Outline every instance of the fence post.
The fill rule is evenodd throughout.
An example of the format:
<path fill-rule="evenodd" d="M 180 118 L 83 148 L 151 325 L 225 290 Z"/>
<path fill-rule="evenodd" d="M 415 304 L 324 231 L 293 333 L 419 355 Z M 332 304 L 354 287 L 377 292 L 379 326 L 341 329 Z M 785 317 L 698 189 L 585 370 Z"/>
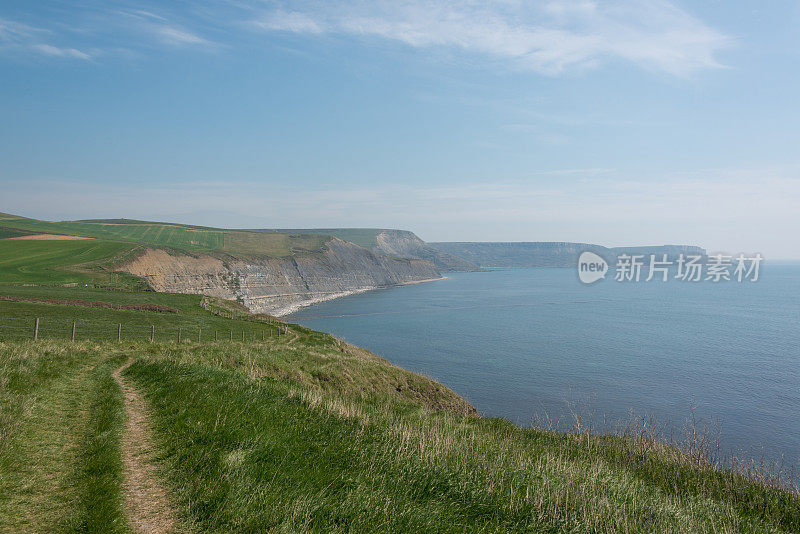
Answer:
<path fill-rule="evenodd" d="M 215 330 L 214 333 L 214 340 L 216 343 L 217 339 L 217 330 Z"/>
<path fill-rule="evenodd" d="M 180 343 L 181 341 L 182 327 L 179 326 L 178 337 L 178 342 Z"/>
<path fill-rule="evenodd" d="M 76 327 L 76 323 L 74 320 L 72 324 L 71 341 L 73 342 L 75 341 Z"/>
<path fill-rule="evenodd" d="M 242 331 L 242 342 L 246 341 L 245 340 L 245 333 L 246 332 Z"/>
<path fill-rule="evenodd" d="M 228 340 L 232 341 L 232 330 L 230 330 L 229 333 L 230 339 Z"/>
<path fill-rule="evenodd" d="M 150 341 L 151 343 L 154 342 L 154 337 L 155 329 L 154 325 L 151 325 L 151 332 Z"/>
<path fill-rule="evenodd" d="M 121 324 L 118 324 L 118 342 L 121 342 Z"/>
<path fill-rule="evenodd" d="M 200 327 L 198 327 L 198 342 L 201 342 L 201 336 L 202 328 Z"/>
<path fill-rule="evenodd" d="M 35 318 L 34 335 L 33 339 L 34 339 L 35 342 L 38 338 L 39 324 L 39 317 Z"/>

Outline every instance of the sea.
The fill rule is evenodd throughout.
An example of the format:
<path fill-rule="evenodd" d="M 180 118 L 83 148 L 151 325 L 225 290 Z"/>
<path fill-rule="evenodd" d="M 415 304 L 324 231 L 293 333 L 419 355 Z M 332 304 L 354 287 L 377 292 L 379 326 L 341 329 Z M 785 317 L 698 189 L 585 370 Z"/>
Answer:
<path fill-rule="evenodd" d="M 717 435 L 723 454 L 758 458 L 800 466 L 800 264 L 764 262 L 757 281 L 685 282 L 681 281 L 617 282 L 610 278 L 588 286 L 580 283 L 575 268 L 510 269 L 448 274 L 444 280 L 360 293 L 300 310 L 287 319 L 362 346 L 400 366 L 441 381 L 472 403 L 483 416 L 506 418 L 518 424 L 571 428 L 577 423 L 605 433 L 642 417 L 676 438 L 688 421 Z"/>

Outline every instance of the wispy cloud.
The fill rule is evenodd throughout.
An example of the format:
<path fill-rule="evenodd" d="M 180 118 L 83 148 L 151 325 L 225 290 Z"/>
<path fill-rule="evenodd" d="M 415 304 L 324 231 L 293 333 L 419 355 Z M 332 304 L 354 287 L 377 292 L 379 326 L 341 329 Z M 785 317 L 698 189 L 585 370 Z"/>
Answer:
<path fill-rule="evenodd" d="M 90 53 L 71 47 L 62 47 L 49 44 L 48 40 L 52 35 L 51 31 L 6 19 L 0 19 L 0 52 L 29 53 L 53 57 L 60 57 L 87 60 L 92 58 Z"/>
<path fill-rule="evenodd" d="M 731 39 L 666 0 L 623 0 L 615 2 L 600 2 L 580 0 L 559 0 L 532 2 L 517 0 L 406 0 L 377 0 L 366 2 L 300 0 L 286 3 L 262 14 L 252 23 L 258 28 L 268 31 L 283 31 L 301 34 L 334 34 L 373 37 L 400 42 L 415 48 L 445 47 L 505 60 L 521 68 L 552 75 L 571 69 L 591 68 L 613 59 L 622 59 L 644 67 L 683 76 L 700 69 L 722 66 L 715 57 L 719 51 L 731 45 Z"/>
<path fill-rule="evenodd" d="M 37 44 L 31 46 L 32 49 L 49 56 L 64 57 L 70 57 L 80 59 L 90 59 L 91 55 L 74 48 L 62 48 L 46 44 Z"/>
<path fill-rule="evenodd" d="M 154 35 L 159 43 L 176 46 L 195 45 L 214 45 L 211 41 L 201 36 L 196 32 L 174 22 L 165 16 L 160 15 L 151 11 L 141 10 L 117 10 L 112 15 L 118 19 L 117 24 L 121 30 L 126 30 L 134 35 L 141 34 L 147 34 Z"/>
<path fill-rule="evenodd" d="M 178 45 L 187 45 L 210 44 L 209 41 L 191 32 L 167 25 L 161 25 L 155 28 L 156 33 L 160 36 L 163 41 L 169 44 Z"/>
<path fill-rule="evenodd" d="M 299 12 L 288 12 L 279 10 L 261 19 L 252 21 L 252 25 L 258 28 L 265 30 L 288 31 L 298 33 L 320 34 L 328 30 L 327 26 L 323 26 L 312 18 L 312 17 Z"/>
<path fill-rule="evenodd" d="M 157 7 L 151 10 L 135 9 L 116 9 L 103 6 L 93 9 L 87 7 L 73 11 L 71 18 L 65 20 L 38 16 L 32 24 L 0 18 L 0 53 L 22 56 L 28 55 L 85 60 L 119 55 L 120 51 L 145 51 L 160 47 L 187 47 L 204 48 L 215 47 L 216 43 L 202 36 L 192 25 L 201 23 L 188 17 L 171 17 L 157 12 Z M 225 25 L 227 21 L 214 21 L 219 25 Z"/>
<path fill-rule="evenodd" d="M 479 56 L 517 68 L 553 75 L 571 70 L 594 68 L 611 61 L 623 60 L 649 69 L 685 76 L 702 69 L 720 67 L 718 53 L 732 44 L 732 40 L 668 0 L 619 0 L 613 1 L 567 0 L 372 0 L 368 2 L 352 0 L 276 0 L 268 2 L 253 0 L 207 0 L 179 13 L 170 11 L 162 3 L 142 2 L 134 9 L 114 2 L 87 5 L 73 13 L 78 30 L 72 36 L 101 37 L 118 47 L 135 48 L 151 44 L 203 47 L 216 44 L 206 35 L 223 34 L 233 37 L 243 18 L 248 19 L 251 27 L 264 32 L 289 32 L 301 35 L 335 35 L 378 39 L 397 42 L 418 49 L 441 49 Z M 53 56 L 87 59 L 91 54 L 75 43 L 62 44 L 42 36 L 65 37 L 54 32 L 0 19 L 0 47 L 23 49 Z M 82 20 L 91 22 L 91 28 L 80 28 Z"/>

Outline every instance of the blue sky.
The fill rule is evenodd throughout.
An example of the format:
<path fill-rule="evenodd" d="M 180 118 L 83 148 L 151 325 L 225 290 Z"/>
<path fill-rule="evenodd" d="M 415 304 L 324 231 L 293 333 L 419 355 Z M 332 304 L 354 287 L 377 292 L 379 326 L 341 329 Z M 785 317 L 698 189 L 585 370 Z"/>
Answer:
<path fill-rule="evenodd" d="M 752 1 L 581 0 L 389 1 L 110 1 L 4 0 L 0 6 L 0 210 L 44 218 L 128 217 L 236 227 L 376 226 L 411 229 L 427 240 L 564 240 L 616 245 L 686 243 L 726 252 L 760 252 L 771 258 L 800 258 L 800 104 L 800 1 Z"/>

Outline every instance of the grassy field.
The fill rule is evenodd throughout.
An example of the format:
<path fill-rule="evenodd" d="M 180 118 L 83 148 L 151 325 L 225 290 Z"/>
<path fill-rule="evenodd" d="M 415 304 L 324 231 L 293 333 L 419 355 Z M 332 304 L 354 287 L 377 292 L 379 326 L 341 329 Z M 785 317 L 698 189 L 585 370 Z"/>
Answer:
<path fill-rule="evenodd" d="M 201 305 L 202 297 L 197 295 L 170 294 L 153 292 L 109 291 L 88 287 L 61 287 L 0 285 L 0 296 L 58 300 L 75 299 L 130 305 L 154 304 L 178 309 L 179 313 L 161 313 L 152 311 L 122 310 L 68 305 L 0 300 L 0 340 L 20 340 L 32 338 L 35 318 L 39 318 L 39 339 L 71 339 L 73 321 L 76 323 L 76 340 L 117 340 L 119 324 L 123 341 L 149 340 L 154 327 L 156 341 L 187 339 L 213 340 L 216 331 L 218 340 L 233 338 L 251 341 L 262 336 L 277 336 L 280 328 L 264 319 L 258 320 L 239 313 L 234 320 L 210 313 Z"/>
<path fill-rule="evenodd" d="M 113 263 L 115 259 L 124 257 L 135 249 L 134 244 L 96 240 L 54 241 L 36 241 L 5 239 L 0 239 L 0 285 L 17 284 L 82 284 L 109 283 L 112 272 L 99 269 L 105 264 Z M 124 275 L 115 275 L 121 280 Z"/>
<path fill-rule="evenodd" d="M 5 214 L 0 214 L 0 227 L 11 237 L 17 237 L 11 232 L 20 231 L 32 233 L 46 233 L 89 237 L 112 241 L 121 241 L 198 252 L 223 252 L 231 255 L 280 257 L 305 252 L 315 252 L 321 250 L 327 238 L 318 234 L 280 233 L 239 230 L 229 230 L 179 224 L 128 220 L 67 221 L 59 222 L 48 222 Z"/>
<path fill-rule="evenodd" d="M 30 235 L 31 232 L 23 230 L 12 228 L 7 228 L 0 226 L 0 239 L 14 238 L 23 236 Z"/>
<path fill-rule="evenodd" d="M 356 244 L 365 248 L 370 249 L 377 244 L 376 237 L 383 231 L 382 229 L 362 228 L 325 228 L 321 229 L 302 229 L 280 230 L 278 232 L 297 233 L 305 234 L 310 233 L 315 233 L 334 236 L 339 238 Z"/>

